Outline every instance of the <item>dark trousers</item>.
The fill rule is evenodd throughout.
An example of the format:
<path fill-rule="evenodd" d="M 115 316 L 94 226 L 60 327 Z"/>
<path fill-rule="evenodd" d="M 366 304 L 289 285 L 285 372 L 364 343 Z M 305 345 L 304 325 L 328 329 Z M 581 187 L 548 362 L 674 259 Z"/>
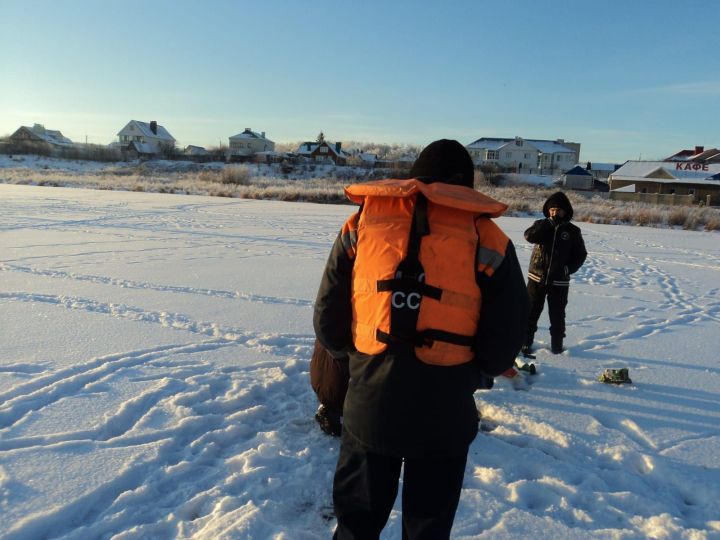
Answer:
<path fill-rule="evenodd" d="M 338 523 L 333 539 L 340 540 L 377 540 L 387 521 L 397 495 L 401 467 L 404 462 L 402 501 L 402 540 L 440 540 L 449 538 L 461 491 L 467 455 L 437 458 L 401 458 L 382 455 L 363 451 L 344 434 L 341 446 L 333 487 L 334 508 Z"/>
<path fill-rule="evenodd" d="M 528 291 L 530 302 L 530 312 L 528 326 L 528 344 L 532 343 L 534 335 L 537 330 L 537 324 L 544 307 L 546 297 L 547 299 L 550 324 L 550 333 L 552 337 L 559 338 L 565 338 L 565 311 L 568 300 L 569 286 L 545 285 L 536 282 L 532 280 L 528 280 Z"/>

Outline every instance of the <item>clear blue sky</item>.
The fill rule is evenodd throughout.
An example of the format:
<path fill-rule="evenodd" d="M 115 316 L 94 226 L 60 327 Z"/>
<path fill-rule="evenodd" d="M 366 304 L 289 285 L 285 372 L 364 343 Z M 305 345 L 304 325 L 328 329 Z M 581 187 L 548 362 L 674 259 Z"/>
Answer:
<path fill-rule="evenodd" d="M 8 135 L 22 125 L 41 123 L 77 141 L 108 144 L 129 120 L 158 121 L 178 140 L 178 145 L 216 146 L 248 126 L 278 143 L 314 139 L 322 129 L 328 139 L 425 144 L 439 138 L 454 138 L 466 145 L 480 137 L 562 138 L 582 144 L 581 160 L 612 161 L 659 158 L 692 146 L 720 147 L 720 1 L 588 0 L 337 1 L 313 2 L 294 0 L 224 1 L 138 0 L 0 0 L 0 135 Z"/>

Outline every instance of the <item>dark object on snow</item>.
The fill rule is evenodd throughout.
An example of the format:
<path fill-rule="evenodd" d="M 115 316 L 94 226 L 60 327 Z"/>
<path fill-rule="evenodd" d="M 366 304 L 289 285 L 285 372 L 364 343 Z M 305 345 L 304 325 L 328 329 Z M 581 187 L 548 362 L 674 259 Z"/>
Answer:
<path fill-rule="evenodd" d="M 612 384 L 631 384 L 632 382 L 629 376 L 629 372 L 628 368 L 621 368 L 619 369 L 607 369 L 600 375 L 599 380 L 600 382 Z"/>
<path fill-rule="evenodd" d="M 551 352 L 554 354 L 560 354 L 564 351 L 563 344 L 563 337 L 559 336 L 551 336 Z"/>
<path fill-rule="evenodd" d="M 523 363 L 517 367 L 518 370 L 523 371 L 531 375 L 535 375 L 537 372 L 536 367 L 534 363 Z"/>

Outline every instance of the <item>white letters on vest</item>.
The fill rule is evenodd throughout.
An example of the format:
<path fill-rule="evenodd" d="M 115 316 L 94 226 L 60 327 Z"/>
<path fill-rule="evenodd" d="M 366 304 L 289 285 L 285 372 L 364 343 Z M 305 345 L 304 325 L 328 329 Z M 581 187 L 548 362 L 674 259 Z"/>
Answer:
<path fill-rule="evenodd" d="M 420 305 L 421 296 L 419 293 L 413 292 L 406 295 L 405 293 L 400 291 L 395 291 L 392 296 L 392 305 L 394 308 L 401 309 L 407 307 L 410 309 L 415 310 L 419 309 Z"/>

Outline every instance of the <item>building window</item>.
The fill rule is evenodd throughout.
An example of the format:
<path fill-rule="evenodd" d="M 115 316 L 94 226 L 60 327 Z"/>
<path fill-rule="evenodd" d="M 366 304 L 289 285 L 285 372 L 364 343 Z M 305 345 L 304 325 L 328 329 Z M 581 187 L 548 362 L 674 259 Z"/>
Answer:
<path fill-rule="evenodd" d="M 512 153 L 510 152 L 506 152 L 505 155 L 505 157 L 509 159 L 512 158 Z"/>
<path fill-rule="evenodd" d="M 691 195 L 695 195 L 695 189 L 693 188 L 689 188 L 688 190 L 688 194 Z"/>
<path fill-rule="evenodd" d="M 524 155 L 525 159 L 530 159 L 531 155 L 529 153 L 525 153 Z"/>
<path fill-rule="evenodd" d="M 319 152 L 323 154 L 327 154 L 328 152 L 328 148 L 326 147 L 321 147 L 319 151 Z"/>
<path fill-rule="evenodd" d="M 499 157 L 499 152 L 497 151 L 488 150 L 487 153 L 487 158 L 488 160 L 493 159 L 498 159 Z"/>

